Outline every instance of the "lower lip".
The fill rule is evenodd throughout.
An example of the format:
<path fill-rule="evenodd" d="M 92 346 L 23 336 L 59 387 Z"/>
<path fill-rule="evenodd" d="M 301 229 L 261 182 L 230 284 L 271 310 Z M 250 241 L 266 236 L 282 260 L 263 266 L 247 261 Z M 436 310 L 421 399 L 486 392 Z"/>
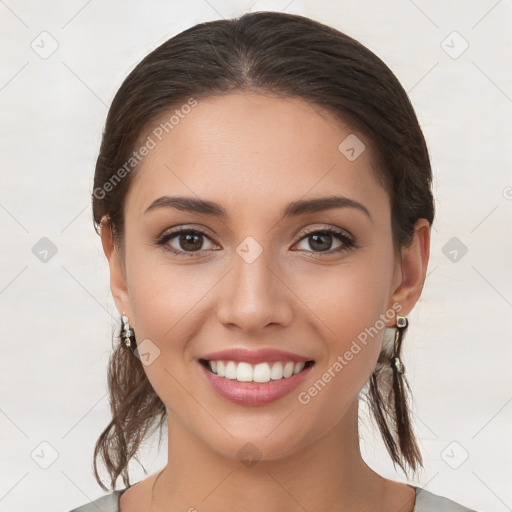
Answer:
<path fill-rule="evenodd" d="M 266 383 L 240 382 L 235 379 L 228 379 L 217 375 L 206 368 L 199 361 L 200 366 L 212 388 L 223 398 L 238 405 L 255 406 L 259 406 L 271 403 L 285 396 L 295 390 L 305 379 L 314 365 L 312 365 L 293 376 L 276 380 L 272 380 Z"/>

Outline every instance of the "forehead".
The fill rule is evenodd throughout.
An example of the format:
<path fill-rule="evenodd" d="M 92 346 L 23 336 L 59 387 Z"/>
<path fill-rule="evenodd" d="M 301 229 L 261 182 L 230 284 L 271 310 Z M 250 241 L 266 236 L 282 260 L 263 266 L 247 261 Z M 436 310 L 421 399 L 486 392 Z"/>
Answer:
<path fill-rule="evenodd" d="M 251 215 L 265 206 L 265 211 L 281 212 L 283 204 L 305 197 L 316 197 L 337 194 L 346 196 L 374 208 L 385 208 L 389 199 L 374 175 L 370 141 L 318 107 L 298 98 L 283 98 L 268 94 L 244 93 L 233 93 L 199 100 L 194 107 L 181 110 L 176 106 L 155 122 L 141 140 L 152 140 L 152 148 L 138 166 L 125 204 L 141 214 L 156 197 L 166 194 L 193 196 L 225 203 L 228 214 L 232 208 L 238 216 Z"/>

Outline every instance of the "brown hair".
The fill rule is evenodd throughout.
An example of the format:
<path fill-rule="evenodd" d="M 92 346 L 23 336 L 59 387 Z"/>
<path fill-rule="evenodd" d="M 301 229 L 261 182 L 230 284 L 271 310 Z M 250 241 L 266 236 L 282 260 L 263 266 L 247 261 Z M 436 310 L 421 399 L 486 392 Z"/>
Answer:
<path fill-rule="evenodd" d="M 98 234 L 102 220 L 109 223 L 118 250 L 123 254 L 123 215 L 124 199 L 135 174 L 125 165 L 132 160 L 134 150 L 147 130 L 173 108 L 206 97 L 225 94 L 235 90 L 265 92 L 302 99 L 330 113 L 342 122 L 364 134 L 372 144 L 376 160 L 374 170 L 390 197 L 393 244 L 396 250 L 411 243 L 416 219 L 426 218 L 431 226 L 434 216 L 434 203 L 431 190 L 432 175 L 427 147 L 415 113 L 406 93 L 390 69 L 373 53 L 357 41 L 335 29 L 305 17 L 275 12 L 247 13 L 238 18 L 198 24 L 171 38 L 146 56 L 125 79 L 114 98 L 108 114 L 96 166 L 92 199 L 94 226 Z M 101 454 L 111 479 L 111 488 L 121 474 L 125 485 L 129 485 L 128 464 L 153 426 L 161 428 L 168 414 L 164 404 L 152 388 L 139 360 L 117 340 L 109 361 L 108 382 L 112 419 L 97 441 L 94 454 L 94 473 L 99 485 L 106 490 L 97 473 L 97 457 Z M 396 381 L 390 364 L 391 353 L 383 349 L 367 388 L 370 407 L 394 464 L 406 472 L 408 467 L 414 471 L 422 464 L 421 455 L 409 420 L 407 382 Z"/>

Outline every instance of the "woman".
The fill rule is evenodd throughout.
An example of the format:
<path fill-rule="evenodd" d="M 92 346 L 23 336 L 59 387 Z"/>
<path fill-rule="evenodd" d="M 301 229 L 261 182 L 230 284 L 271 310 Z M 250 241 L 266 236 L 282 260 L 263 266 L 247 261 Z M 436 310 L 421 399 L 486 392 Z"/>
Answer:
<path fill-rule="evenodd" d="M 110 108 L 95 173 L 93 200 L 94 220 L 109 264 L 111 290 L 121 318 L 120 341 L 110 360 L 109 381 L 113 418 L 96 443 L 94 473 L 101 486 L 95 460 L 101 455 L 109 472 L 112 490 L 120 474 L 126 486 L 74 511 L 240 510 L 385 511 L 469 510 L 458 504 L 417 487 L 383 478 L 366 465 L 359 450 L 358 409 L 360 396 L 365 395 L 394 464 L 415 474 L 423 463 L 409 417 L 407 384 L 400 352 L 410 313 L 421 294 L 427 268 L 434 209 L 428 151 L 417 118 L 403 88 L 386 65 L 360 43 L 334 29 L 304 17 L 279 13 L 263 12 L 194 26 L 164 43 L 145 58 L 124 81 Z M 131 486 L 126 466 L 153 427 L 162 427 L 166 420 L 168 433 L 168 463 L 163 470 Z"/>

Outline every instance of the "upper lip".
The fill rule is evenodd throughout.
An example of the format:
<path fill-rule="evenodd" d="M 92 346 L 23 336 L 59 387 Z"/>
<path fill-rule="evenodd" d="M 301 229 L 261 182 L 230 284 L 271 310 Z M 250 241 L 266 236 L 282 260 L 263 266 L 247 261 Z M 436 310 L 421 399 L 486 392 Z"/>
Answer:
<path fill-rule="evenodd" d="M 241 348 L 233 348 L 226 350 L 213 352 L 205 355 L 200 359 L 212 361 L 229 361 L 246 362 L 255 364 L 265 362 L 291 361 L 296 362 L 306 362 L 312 360 L 311 358 L 304 357 L 294 353 L 270 348 L 252 350 Z"/>

